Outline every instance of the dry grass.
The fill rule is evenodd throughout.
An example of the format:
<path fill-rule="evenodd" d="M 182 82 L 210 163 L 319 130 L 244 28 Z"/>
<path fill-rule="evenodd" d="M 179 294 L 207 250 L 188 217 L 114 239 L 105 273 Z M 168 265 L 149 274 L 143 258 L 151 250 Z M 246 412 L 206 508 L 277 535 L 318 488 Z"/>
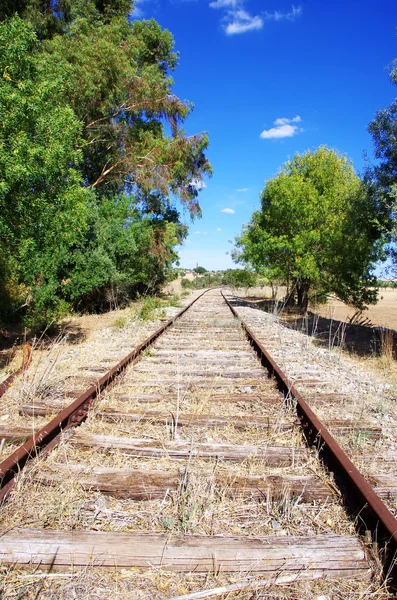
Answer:
<path fill-rule="evenodd" d="M 0 350 L 0 384 L 11 374 L 21 367 L 21 363 L 22 365 L 23 353 L 22 348 L 18 348 L 15 345 L 10 348 L 7 348 L 3 350 Z M 1 337 L 1 330 L 0 335 Z"/>
<path fill-rule="evenodd" d="M 54 449 L 46 460 L 40 459 L 21 475 L 10 502 L 3 507 L 0 524 L 2 530 L 16 526 L 51 529 L 115 531 L 145 531 L 175 534 L 277 536 L 331 533 L 354 534 L 354 526 L 342 507 L 337 495 L 331 495 L 324 501 L 304 502 L 286 492 L 280 499 L 267 495 L 259 501 L 228 494 L 216 481 L 216 476 L 226 474 L 230 476 L 301 474 L 315 473 L 327 482 L 327 477 L 315 455 L 308 454 L 305 464 L 271 469 L 264 460 L 253 458 L 234 464 L 192 456 L 176 462 L 166 455 L 160 458 L 137 458 L 116 450 L 99 450 L 95 448 L 76 448 L 66 434 L 63 442 Z M 211 572 L 204 576 L 193 574 L 180 575 L 163 571 L 134 569 L 102 570 L 89 567 L 79 572 L 67 569 L 44 576 L 37 570 L 2 569 L 3 597 L 9 600 L 37 598 L 91 599 L 120 598 L 165 600 L 199 590 L 232 585 L 250 577 L 249 573 L 234 577 Z M 130 411 L 143 408 L 132 399 L 121 400 L 116 392 L 130 390 L 140 393 L 147 388 L 146 382 L 154 375 L 142 373 L 131 382 L 128 376 L 100 400 L 97 409 L 80 429 L 80 433 L 101 433 L 139 437 L 150 437 L 160 441 L 171 439 L 191 440 L 192 446 L 203 441 L 248 444 L 302 447 L 302 439 L 297 429 L 282 434 L 275 428 L 268 437 L 259 428 L 253 427 L 242 432 L 232 425 L 208 431 L 200 428 L 177 428 L 151 423 L 128 423 L 122 419 L 116 424 L 107 423 L 97 417 L 98 410 L 115 407 Z M 76 474 L 71 473 L 58 485 L 47 487 L 35 480 L 35 475 L 60 462 L 67 465 L 79 464 L 89 468 L 101 466 L 173 471 L 179 469 L 184 485 L 177 490 L 167 491 L 161 499 L 146 501 L 120 500 L 93 490 L 83 490 Z M 374 582 L 356 581 L 332 582 L 323 579 L 313 582 L 287 582 L 282 586 L 263 590 L 263 584 L 247 590 L 230 590 L 217 597 L 226 599 L 283 598 L 334 599 L 387 598 L 387 594 Z M 264 411 L 276 424 L 281 419 L 290 419 L 290 409 L 280 401 L 279 407 L 264 405 L 259 401 L 255 407 L 241 400 L 238 407 L 217 402 L 212 387 L 200 389 L 196 381 L 185 391 L 190 380 L 179 373 L 175 378 L 177 389 L 174 395 L 150 408 L 171 411 L 175 414 L 185 411 L 199 414 L 220 412 L 232 416 L 239 412 Z M 102 336 L 102 348 L 94 352 L 89 363 L 79 351 L 73 359 L 73 366 L 81 361 L 88 366 L 108 356 L 109 346 L 106 336 Z M 241 390 L 238 382 L 213 378 L 213 382 L 223 384 L 222 393 L 237 393 Z M 265 379 L 244 392 L 268 393 L 271 386 Z M 216 319 L 219 326 L 227 325 L 225 317 L 227 310 L 211 310 L 211 319 Z M 118 332 L 131 333 L 122 321 L 117 323 Z M 63 377 L 70 368 L 69 363 L 58 368 Z M 216 342 L 223 348 L 229 349 L 228 343 Z M 187 327 L 186 340 L 193 336 Z M 207 343 L 199 341 L 197 346 L 204 347 Z M 147 361 L 154 355 L 150 351 Z"/>
<path fill-rule="evenodd" d="M 282 499 L 273 499 L 268 495 L 260 502 L 239 497 L 230 497 L 229 492 L 215 483 L 216 475 L 226 474 L 230 476 L 249 475 L 278 475 L 291 472 L 291 467 L 269 468 L 263 460 L 249 459 L 240 464 L 230 465 L 217 460 L 205 461 L 197 457 L 190 457 L 184 461 L 178 461 L 178 465 L 166 456 L 161 459 L 147 459 L 128 457 L 119 451 L 99 452 L 93 449 L 79 450 L 72 448 L 65 442 L 58 446 L 47 461 L 39 459 L 29 471 L 24 471 L 12 495 L 12 501 L 3 506 L 0 525 L 3 530 L 16 526 L 74 530 L 83 529 L 130 531 L 148 531 L 178 534 L 223 535 L 314 535 L 320 533 L 354 533 L 353 523 L 348 519 L 336 496 L 328 498 L 325 503 L 302 503 L 300 497 L 291 497 L 287 491 Z M 166 492 L 163 499 L 147 501 L 120 500 L 93 490 L 83 490 L 78 481 L 78 476 L 72 472 L 61 484 L 47 487 L 35 480 L 35 475 L 45 468 L 60 462 L 68 464 L 78 463 L 88 467 L 93 466 L 131 467 L 174 471 L 178 466 L 186 484 L 178 490 Z M 293 469 L 294 475 L 314 471 L 327 478 L 315 458 L 309 456 L 309 462 Z"/>
<path fill-rule="evenodd" d="M 353 421 L 364 420 L 370 424 L 379 426 L 382 431 L 380 438 L 376 439 L 367 435 L 358 427 L 343 433 L 330 427 L 331 431 L 339 443 L 364 475 L 369 477 L 373 474 L 395 474 L 395 462 L 397 454 L 397 364 L 393 357 L 393 334 L 384 329 L 381 341 L 381 355 L 360 357 L 344 351 L 336 345 L 332 348 L 335 331 L 328 348 L 322 349 L 316 344 L 316 337 L 311 335 L 311 328 L 300 326 L 299 331 L 292 331 L 284 327 L 270 315 L 248 308 L 239 308 L 241 315 L 262 339 L 270 339 L 272 345 L 271 352 L 276 361 L 282 365 L 284 371 L 292 378 L 305 373 L 308 377 L 311 369 L 314 377 L 327 381 L 325 386 L 310 387 L 298 381 L 297 386 L 305 398 L 306 393 L 316 400 L 310 400 L 317 415 L 321 420 L 345 418 Z M 326 402 L 320 402 L 321 393 L 337 392 L 349 400 L 340 402 L 338 396 L 328 398 Z M 385 502 L 393 514 L 397 513 L 396 499 L 391 498 Z M 388 460 L 380 460 L 381 455 Z"/>
<path fill-rule="evenodd" d="M 117 600 L 172 600 L 195 591 L 212 590 L 221 587 L 231 587 L 240 580 L 235 577 L 228 577 L 221 573 L 216 574 L 212 572 L 202 575 L 191 573 L 183 576 L 163 570 L 150 572 L 139 569 L 125 569 L 105 570 L 97 568 L 79 569 L 65 569 L 61 572 L 44 573 L 40 571 L 30 574 L 20 570 L 2 568 L 1 575 L 0 592 L 3 591 L 3 600 L 52 600 L 56 598 L 60 600 L 107 600 L 111 598 Z M 248 574 L 244 581 L 253 583 L 246 589 L 231 591 L 216 595 L 217 600 L 316 600 L 387 600 L 392 598 L 376 580 L 370 583 L 344 580 L 335 581 L 322 578 L 315 581 L 305 581 L 305 574 L 301 572 L 299 580 L 278 577 L 278 582 L 266 580 L 262 583 Z"/>
<path fill-rule="evenodd" d="M 0 461 L 4 460 L 18 448 L 20 444 L 7 442 L 5 439 L 1 439 L 3 440 L 0 440 Z"/>
<path fill-rule="evenodd" d="M 119 437 L 142 438 L 155 440 L 159 442 L 175 440 L 190 442 L 194 444 L 203 443 L 209 443 L 220 444 L 225 443 L 242 445 L 247 444 L 252 444 L 263 448 L 269 446 L 303 447 L 301 435 L 299 431 L 290 419 L 290 428 L 286 431 L 281 430 L 281 422 L 282 413 L 276 414 L 271 422 L 272 427 L 266 430 L 257 426 L 248 427 L 242 430 L 234 426 L 232 418 L 227 427 L 216 427 L 209 429 L 204 426 L 177 427 L 177 411 L 174 411 L 174 421 L 170 415 L 168 424 L 158 424 L 147 421 L 128 422 L 120 418 L 115 424 L 100 418 L 92 418 L 82 425 L 79 431 L 82 435 L 87 434 L 95 434 Z"/>
<path fill-rule="evenodd" d="M 367 319 L 376 326 L 385 327 L 397 330 L 397 289 L 387 288 L 379 290 L 378 304 L 369 306 L 368 309 L 362 312 L 362 317 Z M 331 297 L 327 305 L 318 306 L 317 311 L 321 316 L 347 322 L 355 315 L 355 309 L 346 305 L 340 301 Z"/>
<path fill-rule="evenodd" d="M 122 310 L 112 311 L 104 315 L 88 315 L 81 317 L 74 317 L 65 322 L 65 330 L 50 341 L 44 337 L 35 341 L 33 347 L 33 364 L 12 386 L 2 398 L 0 409 L 0 423 L 6 420 L 9 425 L 27 425 L 35 429 L 48 421 L 46 417 L 42 419 L 35 417 L 30 420 L 19 415 L 18 408 L 21 403 L 36 402 L 47 402 L 61 407 L 70 403 L 69 392 L 84 391 L 91 383 L 97 379 L 160 326 L 160 320 L 143 322 L 136 318 L 142 301 Z M 118 328 L 113 324 L 125 320 L 125 326 Z M 179 308 L 170 308 L 168 312 L 172 315 L 178 312 Z M 183 300 L 185 304 L 193 298 L 194 294 Z M 100 364 L 102 372 L 96 370 Z M 93 366 L 96 371 L 90 371 Z M 3 373 L 0 369 L 0 378 Z M 175 304 L 175 298 L 171 301 Z"/>
<path fill-rule="evenodd" d="M 287 407 L 283 405 L 283 399 L 281 395 L 279 406 L 266 402 L 266 397 L 261 390 L 257 388 L 248 396 L 231 388 L 228 393 L 233 394 L 238 398 L 233 402 L 222 401 L 222 397 L 216 393 L 220 390 L 205 389 L 201 390 L 181 385 L 179 390 L 172 391 L 168 393 L 148 395 L 147 403 L 141 398 L 140 403 L 135 399 L 133 394 L 129 395 L 130 388 L 123 389 L 115 388 L 104 395 L 96 406 L 95 410 L 100 411 L 105 409 L 129 412 L 149 410 L 160 410 L 175 415 L 178 407 L 180 412 L 188 412 L 198 416 L 203 414 L 229 416 L 240 414 L 255 414 L 269 418 L 270 422 L 276 422 L 281 415 L 288 416 L 293 416 L 292 412 L 287 410 Z M 150 400 L 155 397 L 156 401 L 151 403 Z"/>

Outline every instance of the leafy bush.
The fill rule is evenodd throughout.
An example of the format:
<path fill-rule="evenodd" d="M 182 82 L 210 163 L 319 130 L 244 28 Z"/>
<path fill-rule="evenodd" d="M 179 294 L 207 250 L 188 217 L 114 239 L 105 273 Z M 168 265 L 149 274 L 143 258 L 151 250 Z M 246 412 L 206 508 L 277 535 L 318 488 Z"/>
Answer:
<path fill-rule="evenodd" d="M 195 287 L 194 286 L 194 282 L 186 278 L 182 278 L 181 281 L 181 285 L 183 289 L 187 289 Z"/>
<path fill-rule="evenodd" d="M 254 272 L 243 269 L 229 269 L 223 274 L 222 281 L 223 285 L 229 285 L 233 287 L 242 287 L 247 288 L 255 286 L 257 281 L 257 276 Z"/>

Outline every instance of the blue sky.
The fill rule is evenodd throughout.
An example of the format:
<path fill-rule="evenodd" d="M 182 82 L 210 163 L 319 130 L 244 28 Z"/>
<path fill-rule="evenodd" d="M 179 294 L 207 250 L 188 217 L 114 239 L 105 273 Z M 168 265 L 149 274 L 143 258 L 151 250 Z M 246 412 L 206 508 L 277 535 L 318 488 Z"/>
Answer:
<path fill-rule="evenodd" d="M 176 50 L 180 53 L 180 62 L 174 74 L 174 90 L 177 95 L 194 103 L 195 108 L 184 126 L 188 134 L 207 131 L 211 142 L 208 154 L 215 173 L 198 196 L 204 217 L 191 224 L 187 214 L 184 219 L 190 226 L 189 237 L 180 249 L 181 266 L 191 268 L 199 264 L 210 270 L 236 267 L 227 253 L 234 247 L 228 240 L 234 240 L 259 204 L 259 195 L 266 180 L 274 175 L 288 158 L 299 152 L 326 144 L 351 158 L 358 173 L 364 168 L 364 151 L 372 160 L 372 140 L 366 129 L 376 111 L 391 103 L 397 95 L 397 89 L 389 80 L 388 71 L 397 54 L 397 0 L 283 0 L 137 0 L 136 15 L 145 18 L 153 17 L 174 34 Z"/>

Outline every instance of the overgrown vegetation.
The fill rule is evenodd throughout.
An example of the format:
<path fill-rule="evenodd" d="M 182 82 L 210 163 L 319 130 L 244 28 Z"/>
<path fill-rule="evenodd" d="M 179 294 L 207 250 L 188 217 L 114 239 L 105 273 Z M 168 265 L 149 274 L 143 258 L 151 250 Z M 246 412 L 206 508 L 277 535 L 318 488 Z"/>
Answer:
<path fill-rule="evenodd" d="M 388 288 L 393 288 L 391 289 L 397 288 L 397 281 L 395 280 L 377 280 L 376 285 L 377 287 L 381 289 L 383 288 L 387 289 Z"/>
<path fill-rule="evenodd" d="M 187 227 L 181 224 L 176 201 L 194 217 L 201 213 L 197 198 L 203 175 L 212 173 L 205 155 L 208 142 L 205 134 L 186 136 L 181 127 L 192 106 L 173 95 L 170 74 L 178 64 L 171 33 L 162 29 L 154 20 L 138 21 L 129 19 L 130 2 L 115 0 L 100 2 L 86 0 L 39 3 L 34 0 L 21 1 L 17 3 L 3 3 L 0 10 L 0 111 L 2 125 L 0 135 L 0 321 L 21 321 L 30 326 L 40 326 L 56 319 L 70 308 L 97 310 L 117 306 L 136 293 L 154 292 L 174 274 L 172 266 L 177 257 L 174 247 L 187 236 Z"/>
<path fill-rule="evenodd" d="M 112 325 L 114 330 L 122 330 L 133 322 L 154 320 L 158 318 L 164 318 L 166 314 L 165 308 L 170 307 L 181 307 L 180 299 L 178 295 L 174 294 L 170 294 L 164 297 L 156 296 L 148 296 L 138 299 L 138 307 L 128 309 L 129 314 L 120 316 L 115 319 Z"/>
<path fill-rule="evenodd" d="M 161 318 L 165 316 L 165 308 L 169 306 L 178 307 L 182 306 L 180 305 L 179 298 L 175 295 L 165 299 L 158 297 L 153 297 L 149 296 L 145 298 L 137 314 L 137 317 L 144 321 L 151 320 L 157 317 L 161 317 Z"/>

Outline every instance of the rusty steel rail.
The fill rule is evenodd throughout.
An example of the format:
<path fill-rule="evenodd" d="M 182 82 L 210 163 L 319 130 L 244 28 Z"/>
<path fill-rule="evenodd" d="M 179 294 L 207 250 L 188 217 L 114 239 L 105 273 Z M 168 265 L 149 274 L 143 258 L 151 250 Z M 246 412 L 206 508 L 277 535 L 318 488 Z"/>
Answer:
<path fill-rule="evenodd" d="M 12 384 L 17 376 L 25 372 L 30 365 L 32 360 L 32 348 L 29 343 L 22 346 L 23 357 L 22 358 L 22 363 L 21 367 L 4 380 L 0 385 L 0 399 L 4 395 L 7 390 Z"/>
<path fill-rule="evenodd" d="M 237 312 L 221 291 L 224 299 L 235 317 L 238 318 L 247 337 L 260 358 L 262 364 L 276 380 L 280 390 L 284 393 L 285 397 L 292 398 L 296 401 L 296 410 L 305 436 L 309 444 L 317 447 L 321 458 L 334 477 L 344 499 L 356 518 L 356 524 L 361 531 L 371 531 L 373 540 L 377 543 L 383 554 L 384 574 L 394 587 L 397 587 L 397 520 L 378 496 L 372 487 L 355 466 L 327 429 L 321 422 L 288 377 L 280 368 L 252 331 L 239 316 Z"/>
<path fill-rule="evenodd" d="M 87 417 L 90 408 L 100 393 L 113 382 L 115 378 L 123 372 L 127 366 L 134 362 L 143 351 L 147 348 L 167 329 L 180 317 L 202 296 L 209 290 L 206 290 L 152 334 L 82 394 L 72 403 L 62 411 L 52 420 L 31 437 L 0 464 L 0 503 L 8 495 L 15 483 L 15 477 L 31 459 L 36 458 L 41 452 L 50 450 L 59 442 L 62 432 L 70 428 L 80 425 Z"/>

